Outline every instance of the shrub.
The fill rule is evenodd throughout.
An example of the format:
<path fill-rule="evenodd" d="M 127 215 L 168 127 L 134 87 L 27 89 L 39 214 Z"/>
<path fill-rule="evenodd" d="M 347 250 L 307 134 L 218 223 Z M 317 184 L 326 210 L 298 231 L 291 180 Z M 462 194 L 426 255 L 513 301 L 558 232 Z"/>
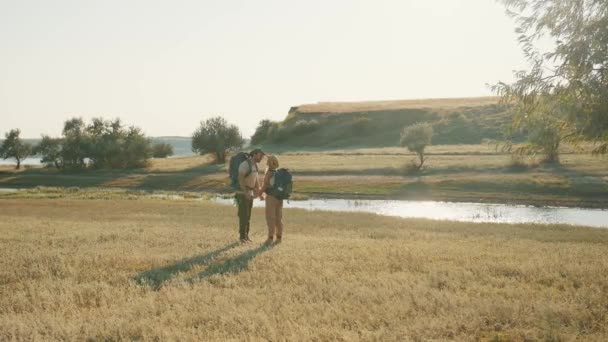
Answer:
<path fill-rule="evenodd" d="M 115 169 L 141 167 L 145 166 L 152 153 L 149 139 L 143 133 L 139 128 L 133 126 L 126 128 L 119 119 L 109 121 L 95 117 L 87 127 L 81 118 L 74 118 L 64 122 L 63 138 L 53 138 L 43 135 L 41 142 L 36 146 L 35 150 L 42 158 L 41 162 L 48 166 L 53 165 L 60 169 L 83 169 L 88 165 L 94 168 L 106 168 Z"/>
<path fill-rule="evenodd" d="M 155 158 L 165 158 L 174 154 L 174 149 L 172 145 L 167 143 L 156 143 L 152 148 L 152 156 Z"/>
<path fill-rule="evenodd" d="M 477 122 L 469 118 L 463 113 L 456 113 L 451 113 L 446 117 L 434 124 L 433 128 L 437 135 L 436 143 L 450 143 L 473 144 L 477 144 L 481 142 L 482 138 L 482 130 Z"/>
<path fill-rule="evenodd" d="M 317 130 L 321 127 L 320 123 L 316 120 L 312 119 L 313 120 L 300 120 L 295 123 L 291 130 L 291 132 L 295 135 L 304 135 L 309 134 Z"/>
<path fill-rule="evenodd" d="M 271 127 L 269 128 L 267 141 L 271 142 L 272 143 L 278 143 L 285 142 L 289 137 L 290 133 L 288 129 L 287 129 L 282 125 L 278 123 L 273 123 Z"/>
<path fill-rule="evenodd" d="M 509 164 L 507 165 L 507 169 L 513 172 L 522 172 L 538 167 L 538 163 L 533 161 L 526 161 L 524 157 L 524 156 L 513 154 L 512 153 L 511 158 Z"/>
<path fill-rule="evenodd" d="M 368 134 L 372 132 L 374 128 L 374 124 L 372 120 L 366 117 L 361 117 L 354 120 L 351 127 L 351 131 L 356 134 Z"/>
<path fill-rule="evenodd" d="M 425 160 L 425 156 L 424 151 L 427 145 L 431 144 L 433 133 L 433 127 L 428 123 L 417 123 L 402 129 L 401 136 L 401 146 L 407 147 L 408 150 L 417 154 L 419 158 L 420 162 L 417 166 L 418 170 L 422 168 Z"/>
<path fill-rule="evenodd" d="M 258 145 L 263 143 L 269 140 L 269 135 L 270 131 L 274 124 L 275 126 L 276 124 L 277 123 L 270 120 L 266 119 L 259 122 L 258 127 L 257 127 L 255 132 L 252 136 L 250 141 L 251 145 Z"/>
<path fill-rule="evenodd" d="M 194 133 L 192 137 L 192 151 L 200 154 L 213 153 L 216 155 L 216 161 L 219 163 L 224 163 L 226 159 L 226 154 L 231 151 L 241 148 L 244 143 L 241 133 L 237 126 L 229 124 L 224 118 L 218 116 L 207 120 L 201 123 L 199 127 Z"/>

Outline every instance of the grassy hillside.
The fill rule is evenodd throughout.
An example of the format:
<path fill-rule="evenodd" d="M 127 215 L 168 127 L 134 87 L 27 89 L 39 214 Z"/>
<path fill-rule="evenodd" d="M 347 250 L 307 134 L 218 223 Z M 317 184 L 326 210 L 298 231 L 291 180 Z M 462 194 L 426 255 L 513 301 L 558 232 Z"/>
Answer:
<path fill-rule="evenodd" d="M 356 102 L 323 102 L 292 107 L 287 118 L 270 132 L 265 145 L 281 145 L 295 147 L 333 148 L 368 147 L 387 147 L 399 145 L 400 132 L 403 127 L 418 122 L 428 122 L 433 124 L 435 132 L 433 144 L 478 144 L 484 139 L 500 139 L 507 124 L 511 123 L 511 117 L 504 106 L 498 104 L 498 99 L 494 97 L 473 98 Z"/>
<path fill-rule="evenodd" d="M 608 274 L 608 230 L 557 226 L 479 224 L 397 219 L 372 215 L 286 210 L 284 243 L 269 248 L 262 245 L 266 232 L 263 209 L 254 209 L 252 220 L 252 244 L 235 245 L 237 230 L 235 208 L 202 201 L 140 200 L 0 200 L 0 341 L 224 341 L 228 340 L 315 341 L 566 341 L 606 341 L 608 337 Z"/>

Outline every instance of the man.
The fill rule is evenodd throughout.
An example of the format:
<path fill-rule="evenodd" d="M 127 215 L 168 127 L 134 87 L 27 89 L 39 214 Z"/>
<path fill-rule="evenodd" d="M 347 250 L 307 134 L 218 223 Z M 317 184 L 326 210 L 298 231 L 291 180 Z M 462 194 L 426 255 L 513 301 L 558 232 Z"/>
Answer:
<path fill-rule="evenodd" d="M 261 149 L 255 149 L 248 155 L 250 155 L 249 159 L 244 161 L 239 165 L 238 172 L 238 179 L 240 190 L 236 194 L 236 199 L 238 206 L 239 227 L 240 239 L 241 243 L 253 242 L 249 237 L 250 221 L 252 208 L 254 199 L 261 195 L 260 190 L 260 185 L 258 179 L 258 164 L 263 158 L 265 154 Z"/>

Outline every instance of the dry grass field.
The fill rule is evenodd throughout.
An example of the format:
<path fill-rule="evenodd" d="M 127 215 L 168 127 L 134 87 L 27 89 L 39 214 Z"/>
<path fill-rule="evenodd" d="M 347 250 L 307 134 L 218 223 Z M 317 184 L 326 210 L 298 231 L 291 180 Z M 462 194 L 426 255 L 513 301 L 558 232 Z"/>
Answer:
<path fill-rule="evenodd" d="M 314 104 L 305 104 L 297 107 L 299 113 L 346 113 L 372 111 L 376 111 L 421 108 L 432 108 L 436 109 L 441 108 L 473 107 L 486 105 L 497 104 L 499 101 L 499 97 L 488 97 L 451 98 L 403 100 L 383 101 L 344 102 L 321 102 Z"/>
<path fill-rule="evenodd" d="M 260 244 L 266 236 L 262 210 L 254 210 L 252 228 L 254 244 L 236 245 L 236 211 L 233 207 L 192 200 L 156 200 L 133 197 L 109 200 L 41 199 L 0 199 L 0 341 L 120 341 L 285 340 L 470 341 L 604 341 L 608 339 L 608 230 L 561 226 L 475 224 L 389 218 L 365 214 L 345 214 L 291 210 L 285 212 L 286 230 L 282 244 L 267 248 Z"/>

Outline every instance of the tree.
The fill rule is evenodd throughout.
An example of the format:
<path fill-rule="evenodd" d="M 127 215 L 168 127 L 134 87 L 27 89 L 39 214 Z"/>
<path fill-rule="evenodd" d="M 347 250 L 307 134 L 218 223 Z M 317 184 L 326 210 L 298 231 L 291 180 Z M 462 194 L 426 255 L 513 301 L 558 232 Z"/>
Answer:
<path fill-rule="evenodd" d="M 33 153 L 41 156 L 41 163 L 49 165 L 53 165 L 60 170 L 63 166 L 63 160 L 61 156 L 62 154 L 62 139 L 58 138 L 52 138 L 44 134 L 39 144 L 35 146 Z"/>
<path fill-rule="evenodd" d="M 127 131 L 123 132 L 124 140 L 123 144 L 121 146 L 121 151 L 122 161 L 121 166 L 124 168 L 130 168 L 145 167 L 152 152 L 150 145 L 150 141 L 143 133 L 140 128 L 131 125 Z"/>
<path fill-rule="evenodd" d="M 111 121 L 105 120 L 101 118 L 96 118 L 86 127 L 87 156 L 90 160 L 91 166 L 95 168 L 123 169 L 128 168 L 144 167 L 152 153 L 149 139 L 145 137 L 141 129 L 133 126 L 126 128 L 118 118 Z"/>
<path fill-rule="evenodd" d="M 511 84 L 501 82 L 493 87 L 504 103 L 515 105 L 516 115 L 513 125 L 515 129 L 527 128 L 527 126 L 549 121 L 550 125 L 542 129 L 546 131 L 552 130 L 551 139 L 557 134 L 567 140 L 575 142 L 585 139 L 591 139 L 597 144 L 594 153 L 608 153 L 608 0 L 499 0 L 507 7 L 507 13 L 516 20 L 520 43 L 532 69 L 515 73 L 515 82 Z M 539 52 L 536 46 L 543 37 L 553 40 L 553 47 L 547 52 Z"/>
<path fill-rule="evenodd" d="M 47 136 L 43 136 L 42 140 L 36 148 L 36 152 L 42 156 L 42 163 L 55 165 L 58 169 L 81 169 L 87 166 L 85 162 L 88 158 L 88 166 L 95 168 L 103 168 L 116 169 L 142 167 L 146 165 L 152 151 L 149 140 L 138 127 L 125 128 L 120 119 L 109 121 L 102 118 L 94 118 L 88 126 L 81 118 L 74 118 L 64 122 L 63 138 L 51 138 Z"/>
<path fill-rule="evenodd" d="M 432 126 L 437 138 L 435 142 L 436 144 L 449 143 L 474 144 L 478 144 L 482 141 L 483 132 L 481 127 L 475 120 L 468 117 L 465 113 L 459 112 L 453 112 L 444 117 Z"/>
<path fill-rule="evenodd" d="M 559 163 L 559 157 L 558 150 L 562 139 L 560 129 L 555 122 L 551 122 L 551 120 L 541 120 L 543 121 L 532 122 L 528 125 L 529 133 L 529 138 L 530 144 L 528 148 L 532 153 L 536 153 L 536 151 L 540 151 L 544 156 L 543 162 L 550 163 Z M 520 148 L 525 151 L 526 147 Z"/>
<path fill-rule="evenodd" d="M 257 128 L 256 129 L 255 133 L 252 135 L 251 140 L 251 145 L 258 145 L 263 143 L 267 140 L 269 136 L 269 132 L 274 123 L 273 121 L 266 119 L 260 121 Z"/>
<path fill-rule="evenodd" d="M 97 168 L 121 168 L 125 167 L 124 152 L 123 146 L 125 142 L 125 133 L 124 128 L 120 119 L 116 119 L 113 121 L 108 121 L 101 118 L 94 118 L 91 123 L 86 127 L 86 131 L 88 144 L 87 155 L 90 160 L 91 166 Z"/>
<path fill-rule="evenodd" d="M 321 127 L 321 124 L 317 121 L 319 120 L 312 119 L 310 120 L 300 120 L 296 121 L 294 125 L 291 128 L 290 133 L 297 136 L 302 135 L 306 135 L 311 133 L 317 130 Z"/>
<path fill-rule="evenodd" d="M 199 128 L 193 133 L 192 140 L 192 151 L 200 154 L 215 153 L 217 163 L 224 163 L 226 159 L 226 155 L 229 151 L 243 147 L 244 142 L 241 133 L 236 125 L 229 125 L 227 121 L 221 117 L 213 117 L 201 123 Z"/>
<path fill-rule="evenodd" d="M 271 126 L 269 127 L 267 137 L 267 141 L 268 141 L 272 143 L 281 143 L 286 141 L 290 136 L 289 129 L 288 129 L 282 124 L 277 122 L 273 122 Z"/>
<path fill-rule="evenodd" d="M 425 158 L 424 149 L 425 151 L 426 146 L 431 144 L 433 133 L 432 125 L 428 123 L 417 123 L 403 128 L 401 135 L 401 146 L 407 147 L 408 150 L 417 154 L 420 161 L 419 165 L 416 165 L 416 170 L 420 170 L 424 164 Z"/>
<path fill-rule="evenodd" d="M 86 167 L 85 161 L 91 145 L 87 136 L 86 128 L 82 118 L 72 118 L 64 123 L 62 144 L 61 151 L 62 168 L 78 169 Z"/>
<path fill-rule="evenodd" d="M 544 108 L 542 113 L 521 118 L 512 128 L 516 128 L 524 131 L 528 141 L 524 144 L 515 148 L 511 140 L 503 146 L 503 150 L 510 151 L 517 155 L 543 155 L 541 162 L 548 163 L 559 163 L 559 148 L 561 143 L 564 139 L 564 126 L 563 119 L 565 116 L 563 109 L 560 105 L 552 101 L 548 97 L 543 101 L 538 101 L 537 109 Z"/>
<path fill-rule="evenodd" d="M 20 169 L 21 161 L 29 156 L 32 152 L 32 148 L 31 144 L 23 142 L 19 137 L 20 133 L 20 129 L 12 129 L 9 133 L 5 133 L 5 139 L 0 147 L 0 157 L 4 159 L 13 158 L 17 161 L 16 169 Z"/>
<path fill-rule="evenodd" d="M 174 154 L 174 149 L 172 145 L 167 143 L 157 143 L 153 145 L 152 150 L 153 150 L 152 154 L 154 158 L 165 158 Z"/>

